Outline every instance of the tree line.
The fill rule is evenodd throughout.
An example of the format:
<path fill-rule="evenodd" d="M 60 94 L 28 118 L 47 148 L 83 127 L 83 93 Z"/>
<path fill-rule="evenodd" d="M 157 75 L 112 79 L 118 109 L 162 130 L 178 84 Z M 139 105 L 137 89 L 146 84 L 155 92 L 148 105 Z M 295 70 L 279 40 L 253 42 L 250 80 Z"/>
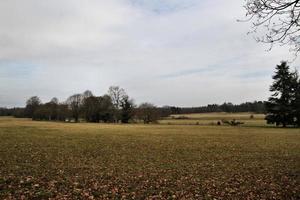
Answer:
<path fill-rule="evenodd" d="M 206 106 L 196 107 L 183 107 L 169 106 L 157 107 L 150 103 L 143 103 L 138 106 L 134 104 L 133 100 L 127 100 L 124 98 L 119 98 L 125 94 L 123 89 L 118 87 L 111 87 L 108 94 L 98 97 L 95 96 L 88 90 L 81 94 L 76 94 L 69 97 L 65 102 L 59 103 L 58 98 L 53 98 L 50 102 L 43 104 L 37 96 L 28 99 L 25 108 L 0 108 L 0 116 L 12 116 L 21 118 L 24 117 L 32 118 L 36 120 L 50 120 L 61 121 L 70 120 L 79 121 L 79 118 L 84 119 L 88 122 L 122 122 L 122 117 L 129 116 L 130 120 L 134 121 L 141 120 L 147 123 L 155 122 L 159 119 L 165 117 L 175 114 L 209 113 L 214 112 L 227 112 L 231 113 L 248 112 L 266 114 L 265 102 L 261 101 L 248 102 L 239 104 L 227 103 L 226 102 L 220 105 L 216 104 L 210 104 Z M 125 115 L 125 104 L 127 104 L 128 109 L 132 110 Z"/>
<path fill-rule="evenodd" d="M 262 114 L 266 113 L 265 102 L 263 101 L 256 101 L 252 102 L 248 102 L 239 104 L 235 104 L 228 102 L 226 102 L 220 105 L 218 104 L 210 104 L 206 106 L 196 107 L 183 107 L 165 106 L 161 108 L 160 109 L 163 114 L 163 116 L 167 116 L 173 114 L 183 114 L 202 113 L 223 112 L 233 113 L 244 112 L 251 112 L 255 113 Z"/>
<path fill-rule="evenodd" d="M 19 118 L 31 118 L 35 120 L 62 121 L 71 121 L 78 122 L 80 119 L 89 122 L 129 123 L 130 122 L 142 121 L 145 123 L 154 123 L 161 118 L 175 114 L 204 113 L 215 112 L 229 112 L 233 113 L 238 112 L 244 112 L 265 113 L 265 102 L 260 101 L 248 102 L 237 105 L 231 103 L 215 104 L 199 107 L 181 107 L 169 106 L 157 107 L 150 103 L 143 103 L 137 106 L 132 99 L 130 99 L 124 89 L 117 86 L 111 86 L 106 94 L 102 96 L 95 96 L 89 89 L 81 94 L 75 94 L 68 97 L 66 101 L 61 102 L 55 97 L 43 104 L 38 96 L 30 97 L 26 102 L 26 108 L 0 108 L 0 116 L 13 116 Z"/>
<path fill-rule="evenodd" d="M 142 121 L 145 123 L 155 123 L 160 118 L 159 109 L 154 105 L 150 103 L 143 103 L 138 106 L 134 104 L 134 102 L 127 94 L 124 89 L 117 86 L 111 86 L 106 94 L 102 96 L 95 96 L 89 89 L 81 94 L 75 94 L 68 97 L 66 101 L 61 102 L 55 97 L 48 102 L 42 103 L 39 97 L 37 96 L 30 97 L 26 102 L 26 108 L 14 108 L 10 109 L 2 108 L 0 110 L 0 116 L 8 116 L 32 118 L 34 120 L 61 121 L 78 122 L 81 120 L 88 122 L 93 122 L 97 123 L 101 122 L 110 123 L 126 123 L 138 121 Z"/>

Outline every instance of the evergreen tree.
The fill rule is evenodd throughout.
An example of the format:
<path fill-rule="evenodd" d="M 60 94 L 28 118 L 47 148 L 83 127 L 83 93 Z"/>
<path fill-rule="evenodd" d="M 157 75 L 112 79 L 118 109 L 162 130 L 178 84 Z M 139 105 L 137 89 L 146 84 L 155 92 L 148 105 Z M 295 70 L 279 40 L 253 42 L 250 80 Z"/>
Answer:
<path fill-rule="evenodd" d="M 121 122 L 124 123 L 129 123 L 129 120 L 132 119 L 132 118 L 134 114 L 134 105 L 132 101 L 133 100 L 130 100 L 128 96 L 126 96 L 122 99 L 121 104 Z"/>
<path fill-rule="evenodd" d="M 293 85 L 294 92 L 294 96 L 292 104 L 293 112 L 293 114 L 295 125 L 296 126 L 300 127 L 300 79 L 297 71 L 295 71 L 293 75 L 293 81 L 294 87 Z"/>
<path fill-rule="evenodd" d="M 266 104 L 267 114 L 266 119 L 268 123 L 274 124 L 274 122 L 277 126 L 281 125 L 284 127 L 294 123 L 293 108 L 292 103 L 293 105 L 293 98 L 295 93 L 294 89 L 293 78 L 293 73 L 290 73 L 289 68 L 286 62 L 282 62 L 281 64 L 276 67 L 275 75 L 273 77 L 274 81 L 269 90 L 273 93 Z"/>

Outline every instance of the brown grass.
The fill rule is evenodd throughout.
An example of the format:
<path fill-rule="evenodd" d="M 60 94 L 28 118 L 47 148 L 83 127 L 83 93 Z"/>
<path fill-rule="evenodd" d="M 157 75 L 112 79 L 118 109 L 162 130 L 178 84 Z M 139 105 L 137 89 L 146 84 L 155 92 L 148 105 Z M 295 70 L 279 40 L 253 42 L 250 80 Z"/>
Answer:
<path fill-rule="evenodd" d="M 135 125 L 73 124 L 49 122 L 35 122 L 23 119 L 0 118 L 0 199 L 138 199 L 299 199 L 300 189 L 300 130 L 266 127 L 193 126 L 169 125 Z"/>

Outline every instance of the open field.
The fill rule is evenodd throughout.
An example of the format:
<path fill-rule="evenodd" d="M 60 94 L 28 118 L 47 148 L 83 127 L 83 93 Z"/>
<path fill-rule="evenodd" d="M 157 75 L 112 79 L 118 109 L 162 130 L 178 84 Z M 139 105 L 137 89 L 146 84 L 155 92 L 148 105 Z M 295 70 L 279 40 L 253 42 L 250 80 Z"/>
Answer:
<path fill-rule="evenodd" d="M 265 119 L 264 121 L 265 116 L 264 114 L 244 113 L 199 113 L 195 114 L 185 114 L 171 115 L 171 116 L 159 121 L 160 124 L 181 125 L 210 125 L 214 124 L 216 125 L 218 121 L 227 120 L 229 121 L 234 119 L 244 123 L 243 127 L 244 126 L 265 126 L 267 125 Z M 250 118 L 252 114 L 253 118 Z"/>
<path fill-rule="evenodd" d="M 205 120 L 212 119 L 227 119 L 229 120 L 234 118 L 240 120 L 245 120 L 250 119 L 250 116 L 253 115 L 254 119 L 258 119 L 263 120 L 265 116 L 264 114 L 246 113 L 230 113 L 220 112 L 218 113 L 202 113 L 188 114 L 184 114 L 172 115 L 173 117 L 177 117 L 184 116 L 193 119 L 201 119 Z"/>
<path fill-rule="evenodd" d="M 300 130 L 258 126 L 249 127 L 211 126 L 162 125 L 137 125 L 88 124 L 84 123 L 79 124 L 46 122 L 36 122 L 25 119 L 0 118 L 0 199 L 132 199 L 300 199 Z"/>

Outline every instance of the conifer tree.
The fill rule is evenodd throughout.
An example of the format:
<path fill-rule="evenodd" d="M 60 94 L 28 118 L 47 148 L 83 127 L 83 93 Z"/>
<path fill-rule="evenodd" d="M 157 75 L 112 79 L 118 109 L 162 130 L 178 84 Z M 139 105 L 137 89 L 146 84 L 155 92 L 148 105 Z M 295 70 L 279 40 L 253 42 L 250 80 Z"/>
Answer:
<path fill-rule="evenodd" d="M 274 124 L 274 122 L 277 126 L 281 125 L 284 127 L 291 124 L 294 124 L 293 107 L 293 100 L 295 96 L 295 90 L 293 82 L 293 73 L 289 72 L 289 67 L 286 62 L 282 62 L 281 64 L 276 67 L 275 75 L 273 77 L 274 81 L 269 90 L 273 93 L 266 104 L 267 114 L 266 119 L 268 123 Z"/>
<path fill-rule="evenodd" d="M 121 122 L 124 123 L 129 123 L 129 120 L 132 119 L 132 118 L 134 114 L 133 109 L 134 111 L 134 104 L 132 100 L 130 100 L 128 96 L 126 96 L 122 99 L 121 106 Z"/>
<path fill-rule="evenodd" d="M 292 104 L 293 112 L 293 114 L 295 125 L 296 126 L 300 127 L 300 80 L 297 70 L 296 72 L 295 70 L 293 79 L 294 87 L 293 85 L 294 92 L 294 96 Z"/>

